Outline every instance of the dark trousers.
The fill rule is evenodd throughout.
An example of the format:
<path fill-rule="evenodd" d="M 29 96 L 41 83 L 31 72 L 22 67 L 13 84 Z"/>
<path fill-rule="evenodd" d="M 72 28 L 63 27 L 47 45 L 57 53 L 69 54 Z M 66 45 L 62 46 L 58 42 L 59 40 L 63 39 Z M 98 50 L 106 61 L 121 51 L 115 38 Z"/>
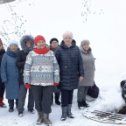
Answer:
<path fill-rule="evenodd" d="M 61 90 L 61 97 L 62 107 L 69 106 L 67 105 L 72 104 L 73 98 L 73 90 Z"/>
<path fill-rule="evenodd" d="M 23 112 L 24 110 L 24 108 L 25 100 L 28 89 L 26 89 L 24 85 L 21 85 L 20 88 L 19 92 L 19 96 L 18 109 L 19 112 Z M 29 89 L 28 100 L 28 107 L 27 105 L 28 109 L 29 110 L 33 110 L 34 106 L 34 99 L 33 94 L 31 89 Z"/>
<path fill-rule="evenodd" d="M 56 87 L 55 86 L 53 90 L 55 97 L 55 102 L 58 102 L 60 98 L 60 89 L 59 89 Z M 52 105 L 53 103 L 53 95 L 52 97 Z"/>
<path fill-rule="evenodd" d="M 9 107 L 9 108 L 13 109 L 14 107 L 14 100 L 16 99 L 8 99 Z M 16 102 L 16 109 L 18 106 L 18 100 L 17 98 L 15 104 Z"/>
<path fill-rule="evenodd" d="M 79 102 L 82 102 L 83 100 L 86 101 L 86 96 L 89 89 L 89 86 L 81 86 L 78 88 L 77 99 Z"/>
<path fill-rule="evenodd" d="M 3 98 L 5 87 L 4 83 L 0 82 L 0 98 Z"/>
<path fill-rule="evenodd" d="M 32 86 L 32 89 L 31 87 L 34 96 L 35 102 L 35 107 L 38 112 L 43 112 L 47 114 L 51 113 L 52 98 L 53 91 L 53 87 L 51 86 L 44 86 L 46 87 L 42 86 Z"/>

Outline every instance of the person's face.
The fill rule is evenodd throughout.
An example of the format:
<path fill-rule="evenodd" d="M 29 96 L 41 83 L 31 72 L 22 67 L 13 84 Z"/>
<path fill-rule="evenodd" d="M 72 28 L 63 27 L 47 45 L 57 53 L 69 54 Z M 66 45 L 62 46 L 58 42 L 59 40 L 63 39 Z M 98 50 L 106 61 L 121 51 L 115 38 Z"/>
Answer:
<path fill-rule="evenodd" d="M 9 45 L 11 46 L 9 47 L 12 52 L 16 52 L 18 48 L 18 46 L 14 44 L 11 44 L 13 45 Z"/>
<path fill-rule="evenodd" d="M 66 36 L 65 35 L 64 40 L 65 45 L 69 45 L 68 46 L 72 44 L 72 38 L 70 36 Z"/>
<path fill-rule="evenodd" d="M 54 49 L 58 47 L 58 42 L 56 41 L 52 41 L 51 46 L 51 48 L 55 48 Z"/>
<path fill-rule="evenodd" d="M 37 42 L 37 46 L 36 44 L 37 48 L 45 48 L 46 46 L 46 42 L 42 41 Z"/>
<path fill-rule="evenodd" d="M 27 41 L 26 44 L 27 49 L 28 48 L 32 48 L 33 44 L 32 45 L 32 41 Z"/>
<path fill-rule="evenodd" d="M 86 43 L 83 45 L 83 49 L 86 51 L 88 51 L 90 47 L 88 43 Z"/>

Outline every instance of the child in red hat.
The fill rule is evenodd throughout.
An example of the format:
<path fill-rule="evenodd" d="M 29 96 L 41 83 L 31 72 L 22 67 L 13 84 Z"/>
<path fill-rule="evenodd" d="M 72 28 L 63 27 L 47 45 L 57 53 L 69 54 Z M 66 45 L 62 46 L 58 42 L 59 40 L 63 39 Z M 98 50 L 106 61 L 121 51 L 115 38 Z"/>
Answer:
<path fill-rule="evenodd" d="M 51 113 L 52 96 L 53 92 L 53 86 L 58 85 L 59 83 L 59 67 L 55 56 L 53 52 L 47 47 L 45 38 L 43 36 L 39 35 L 35 37 L 34 42 L 36 48 L 28 54 L 25 65 L 24 72 L 24 81 L 26 85 L 24 85 L 28 88 L 31 88 L 34 96 L 36 107 L 38 114 L 37 124 L 39 125 L 42 123 L 49 124 L 47 125 L 51 124 L 51 122 L 49 118 L 49 113 Z"/>

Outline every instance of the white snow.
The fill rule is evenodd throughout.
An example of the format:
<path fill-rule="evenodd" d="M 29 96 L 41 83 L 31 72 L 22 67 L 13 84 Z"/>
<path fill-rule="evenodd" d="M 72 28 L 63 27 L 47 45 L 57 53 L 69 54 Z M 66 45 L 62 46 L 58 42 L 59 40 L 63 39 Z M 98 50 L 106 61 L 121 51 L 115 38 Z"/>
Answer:
<path fill-rule="evenodd" d="M 79 110 L 77 106 L 76 97 L 77 91 L 74 92 L 74 98 L 72 111 L 75 117 L 75 119 L 68 119 L 68 120 L 64 122 L 60 121 L 61 113 L 61 107 L 56 105 L 53 105 L 52 108 L 52 112 L 50 115 L 50 119 L 52 120 L 53 124 L 53 126 L 85 126 L 83 125 L 90 126 L 104 126 L 109 125 L 107 126 L 112 126 L 112 124 L 104 124 L 98 123 L 94 121 L 89 120 L 83 117 L 83 111 L 88 110 L 98 110 L 109 111 L 113 111 L 120 108 L 124 103 L 121 97 L 121 93 L 118 87 L 118 90 L 117 90 L 114 88 L 109 91 L 101 89 L 101 92 L 99 97 L 96 101 L 90 102 L 89 101 L 90 106 L 88 109 L 80 110 Z M 25 107 L 24 117 L 18 117 L 17 110 L 15 109 L 16 110 L 12 113 L 9 113 L 8 110 L 8 108 L 0 108 L 0 126 L 24 126 L 22 125 L 29 126 L 35 126 L 35 124 L 37 117 L 37 113 L 33 114 L 27 112 L 27 107 Z M 7 100 L 6 103 L 7 105 Z"/>

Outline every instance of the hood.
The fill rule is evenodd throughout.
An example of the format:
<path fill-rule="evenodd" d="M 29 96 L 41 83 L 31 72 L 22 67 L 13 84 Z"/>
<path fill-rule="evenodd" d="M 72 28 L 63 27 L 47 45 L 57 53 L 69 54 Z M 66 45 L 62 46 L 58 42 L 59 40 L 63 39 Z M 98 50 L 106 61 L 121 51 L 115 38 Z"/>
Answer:
<path fill-rule="evenodd" d="M 65 49 L 71 48 L 76 46 L 76 41 L 74 40 L 72 40 L 72 46 L 71 47 L 67 47 L 64 42 L 65 41 L 62 41 L 60 46 L 63 48 L 67 48 Z"/>
<path fill-rule="evenodd" d="M 34 45 L 34 38 L 33 37 L 29 35 L 26 35 L 22 37 L 20 41 L 22 49 L 22 50 L 27 51 L 31 51 L 33 49 Z M 32 43 L 32 48 L 28 48 L 26 45 L 26 43 L 27 41 L 31 41 Z"/>

